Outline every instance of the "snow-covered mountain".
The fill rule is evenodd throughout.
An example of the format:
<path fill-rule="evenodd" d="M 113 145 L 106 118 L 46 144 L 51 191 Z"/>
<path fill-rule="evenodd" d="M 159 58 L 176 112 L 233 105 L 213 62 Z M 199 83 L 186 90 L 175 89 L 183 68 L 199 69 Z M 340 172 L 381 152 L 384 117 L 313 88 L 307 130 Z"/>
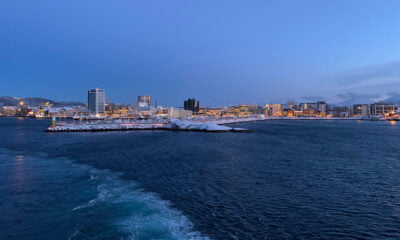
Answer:
<path fill-rule="evenodd" d="M 24 103 L 24 105 L 34 107 L 42 105 L 46 103 L 52 104 L 51 105 L 51 106 L 56 107 L 79 106 L 83 106 L 84 104 L 80 102 L 59 101 L 56 101 L 44 98 L 36 97 L 28 97 L 22 98 L 16 97 L 2 96 L 4 97 L 0 97 L 0 106 L 17 106 L 22 100 Z"/>

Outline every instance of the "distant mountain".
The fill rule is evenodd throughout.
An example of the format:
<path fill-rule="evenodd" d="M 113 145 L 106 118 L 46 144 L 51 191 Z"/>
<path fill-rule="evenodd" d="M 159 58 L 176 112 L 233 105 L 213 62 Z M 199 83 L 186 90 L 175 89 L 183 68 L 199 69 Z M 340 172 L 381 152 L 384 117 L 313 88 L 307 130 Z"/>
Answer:
<path fill-rule="evenodd" d="M 83 106 L 84 104 L 80 102 L 71 102 L 65 101 L 59 102 L 44 98 L 34 97 L 30 97 L 22 98 L 3 96 L 5 97 L 0 97 L 0 106 L 15 106 L 19 105 L 20 102 L 23 101 L 25 106 L 37 107 L 38 106 L 43 105 L 48 102 L 52 107 L 64 107 L 79 106 Z"/>
<path fill-rule="evenodd" d="M 344 100 L 340 102 L 333 105 L 342 106 L 350 106 L 354 104 L 370 104 L 378 102 L 392 103 L 396 105 L 400 105 L 400 93 L 398 92 L 392 92 L 384 95 L 376 94 L 360 94 L 352 92 L 350 92 L 346 93 L 338 94 L 338 97 L 342 98 Z"/>
<path fill-rule="evenodd" d="M 394 92 L 391 93 L 390 92 L 388 98 L 383 101 L 384 102 L 388 102 L 400 105 L 400 93 Z"/>

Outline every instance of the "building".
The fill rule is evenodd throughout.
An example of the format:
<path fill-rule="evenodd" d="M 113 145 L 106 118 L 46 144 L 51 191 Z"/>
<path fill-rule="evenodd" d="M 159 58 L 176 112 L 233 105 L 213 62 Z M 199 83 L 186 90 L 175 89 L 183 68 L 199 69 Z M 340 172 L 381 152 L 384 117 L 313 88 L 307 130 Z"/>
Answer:
<path fill-rule="evenodd" d="M 371 114 L 370 110 L 370 106 L 367 104 L 356 104 L 354 105 L 353 106 L 353 116 L 356 117 L 369 117 Z"/>
<path fill-rule="evenodd" d="M 317 103 L 300 103 L 299 106 L 300 106 L 300 110 L 315 110 L 319 109 L 317 107 Z"/>
<path fill-rule="evenodd" d="M 90 114 L 104 114 L 105 112 L 105 91 L 101 89 L 97 88 L 88 91 L 88 109 Z"/>
<path fill-rule="evenodd" d="M 192 113 L 194 113 L 190 110 L 187 110 L 172 108 L 173 107 L 169 108 L 169 117 L 172 118 L 190 118 L 192 117 Z"/>
<path fill-rule="evenodd" d="M 317 104 L 317 110 L 319 110 L 320 115 L 326 115 L 327 113 L 327 103 L 324 101 L 318 101 Z"/>
<path fill-rule="evenodd" d="M 390 103 L 375 103 L 371 105 L 371 115 L 376 116 L 382 116 L 386 115 L 393 114 L 396 112 L 396 108 L 394 104 Z"/>
<path fill-rule="evenodd" d="M 231 107 L 233 108 L 234 115 L 233 113 L 233 115 L 237 117 L 249 117 L 252 113 L 251 109 L 255 106 L 254 105 L 244 104 L 239 104 L 241 105 Z"/>
<path fill-rule="evenodd" d="M 196 113 L 199 112 L 200 106 L 199 101 L 197 101 L 197 100 L 193 98 L 189 98 L 188 100 L 184 101 L 184 110 L 188 110 L 194 112 L 192 113 Z"/>
<path fill-rule="evenodd" d="M 333 110 L 333 117 L 338 117 L 342 118 L 349 117 L 350 115 L 350 108 L 348 107 L 334 107 Z"/>
<path fill-rule="evenodd" d="M 151 96 L 147 95 L 139 95 L 137 99 L 137 103 L 138 107 L 146 107 L 151 105 Z"/>
<path fill-rule="evenodd" d="M 252 115 L 264 115 L 265 113 L 265 108 L 263 106 L 259 105 L 250 105 L 250 107 L 249 111 L 250 111 Z"/>
<path fill-rule="evenodd" d="M 265 115 L 267 116 L 271 116 L 278 117 L 283 115 L 283 105 L 281 104 L 266 104 L 265 107 Z"/>
<path fill-rule="evenodd" d="M 170 115 L 170 108 L 168 107 L 159 106 L 155 107 L 156 110 L 155 115 L 156 117 L 161 118 L 168 118 Z"/>
<path fill-rule="evenodd" d="M 3 106 L 1 109 L 0 115 L 3 116 L 15 116 L 17 114 L 18 108 L 15 106 Z"/>
<path fill-rule="evenodd" d="M 128 117 L 131 111 L 130 107 L 127 105 L 116 104 L 110 103 L 112 104 L 106 104 L 105 109 L 106 110 L 105 115 L 113 117 L 120 118 Z"/>
<path fill-rule="evenodd" d="M 232 106 L 228 107 L 225 107 L 221 109 L 221 116 L 227 117 L 231 117 L 235 116 L 235 108 Z"/>
<path fill-rule="evenodd" d="M 210 116 L 214 116 L 219 117 L 217 116 L 222 116 L 223 109 L 219 108 L 211 108 L 201 107 L 200 109 L 199 107 L 199 112 L 196 114 L 199 115 Z"/>
<path fill-rule="evenodd" d="M 295 104 L 297 103 L 292 102 L 288 102 L 286 105 L 288 110 L 299 110 L 299 106 L 297 105 Z"/>

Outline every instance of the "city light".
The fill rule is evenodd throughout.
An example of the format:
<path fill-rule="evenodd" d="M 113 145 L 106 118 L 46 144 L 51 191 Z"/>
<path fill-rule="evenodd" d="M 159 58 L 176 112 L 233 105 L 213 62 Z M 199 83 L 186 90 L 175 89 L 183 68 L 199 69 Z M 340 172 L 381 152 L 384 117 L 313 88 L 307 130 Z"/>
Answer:
<path fill-rule="evenodd" d="M 40 103 L 30 103 L 28 107 L 23 99 L 19 99 L 13 106 L 4 106 L 0 108 L 0 116 L 10 116 L 39 118 L 44 119 L 54 117 L 62 119 L 89 120 L 118 119 L 144 119 L 165 118 L 169 119 L 178 118 L 199 119 L 204 122 L 204 118 L 212 118 L 216 120 L 220 118 L 256 118 L 289 119 L 293 120 L 300 119 L 344 119 L 367 120 L 400 120 L 399 107 L 395 103 L 379 102 L 368 104 L 358 104 L 343 106 L 327 103 L 326 101 L 304 102 L 293 102 L 283 103 L 275 102 L 263 104 L 244 104 L 215 107 L 209 107 L 201 105 L 200 101 L 194 98 L 190 98 L 182 101 L 181 107 L 173 107 L 157 104 L 157 101 L 152 102 L 152 96 L 148 95 L 139 95 L 132 104 L 118 104 L 109 102 L 110 97 L 105 95 L 105 89 L 95 88 L 88 91 L 87 105 L 80 104 L 79 106 L 57 106 L 55 101 L 44 101 Z"/>

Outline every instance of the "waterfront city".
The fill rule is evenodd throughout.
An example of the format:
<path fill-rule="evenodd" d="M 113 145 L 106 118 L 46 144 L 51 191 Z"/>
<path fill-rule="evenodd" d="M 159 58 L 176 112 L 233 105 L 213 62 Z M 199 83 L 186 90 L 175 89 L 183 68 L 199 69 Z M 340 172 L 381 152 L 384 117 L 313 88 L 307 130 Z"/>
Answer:
<path fill-rule="evenodd" d="M 280 0 L 167 0 L 122 0 L 116 1 L 94 0 L 0 0 L 0 240 L 400 240 L 400 0 Z"/>
<path fill-rule="evenodd" d="M 294 119 L 353 119 L 376 120 L 391 120 L 396 121 L 400 119 L 399 106 L 393 103 L 387 102 L 362 103 L 345 106 L 341 106 L 336 104 L 329 104 L 325 101 L 308 102 L 269 103 L 263 105 L 253 104 L 242 104 L 234 106 L 225 106 L 216 108 L 201 106 L 199 101 L 193 98 L 182 101 L 182 106 L 178 107 L 174 107 L 158 105 L 157 102 L 152 102 L 152 96 L 146 95 L 137 96 L 137 100 L 131 104 L 122 104 L 112 103 L 103 89 L 96 88 L 88 91 L 87 103 L 76 103 L 76 106 L 70 103 L 66 107 L 59 104 L 56 108 L 50 101 L 45 102 L 35 101 L 26 102 L 24 98 L 8 97 L 7 103 L 3 102 L 0 107 L 0 116 L 14 117 L 45 118 L 69 119 L 82 120 L 121 119 L 158 119 L 162 118 L 167 119 L 175 118 L 180 119 L 215 119 L 244 118 Z"/>

